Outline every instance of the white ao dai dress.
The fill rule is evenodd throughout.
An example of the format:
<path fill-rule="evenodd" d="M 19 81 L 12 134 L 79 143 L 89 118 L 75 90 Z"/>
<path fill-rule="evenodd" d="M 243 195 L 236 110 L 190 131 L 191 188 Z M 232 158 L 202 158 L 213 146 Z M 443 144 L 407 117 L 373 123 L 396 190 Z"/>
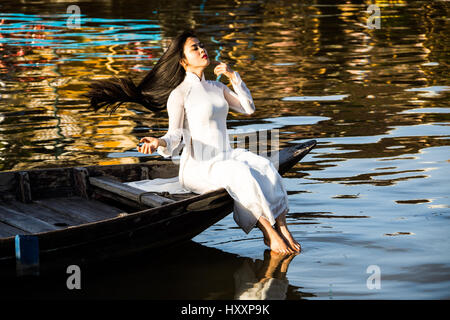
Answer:
<path fill-rule="evenodd" d="M 178 155 L 180 149 L 184 146 L 180 159 L 179 180 L 182 187 L 193 192 L 200 194 L 221 188 L 225 188 L 234 201 L 234 210 L 233 217 L 238 226 L 247 234 L 255 226 L 259 218 L 263 215 L 273 226 L 278 215 L 288 211 L 288 200 L 281 176 L 269 160 L 243 148 L 232 148 L 229 141 L 227 130 L 226 121 L 229 108 L 237 112 L 248 114 L 253 114 L 255 108 L 251 94 L 237 71 L 234 71 L 235 81 L 231 81 L 234 91 L 219 81 L 205 80 L 204 73 L 201 80 L 195 73 L 186 72 L 184 81 L 173 90 L 168 97 L 167 106 L 169 121 L 169 127 L 167 133 L 160 138 L 166 141 L 167 147 L 158 147 L 157 152 L 165 158 Z"/>

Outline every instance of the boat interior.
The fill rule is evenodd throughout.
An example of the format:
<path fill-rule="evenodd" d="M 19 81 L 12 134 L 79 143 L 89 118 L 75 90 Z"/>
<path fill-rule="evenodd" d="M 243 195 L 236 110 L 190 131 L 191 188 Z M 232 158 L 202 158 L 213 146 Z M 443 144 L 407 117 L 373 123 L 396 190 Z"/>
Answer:
<path fill-rule="evenodd" d="M 97 166 L 68 168 L 41 169 L 25 171 L 5 172 L 0 173 L 0 238 L 51 231 L 112 218 L 151 208 L 155 208 L 194 196 L 196 193 L 171 194 L 167 193 L 149 192 L 127 185 L 126 182 L 160 178 L 172 178 L 178 176 L 178 166 L 171 161 L 158 160 L 144 163 L 125 165 Z"/>

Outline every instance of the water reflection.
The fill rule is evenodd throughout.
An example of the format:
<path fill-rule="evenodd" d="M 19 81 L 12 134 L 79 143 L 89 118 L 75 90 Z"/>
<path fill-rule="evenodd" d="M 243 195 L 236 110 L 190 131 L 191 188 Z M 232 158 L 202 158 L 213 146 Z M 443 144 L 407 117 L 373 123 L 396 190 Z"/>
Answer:
<path fill-rule="evenodd" d="M 264 253 L 264 261 L 258 261 L 254 262 L 246 260 L 238 270 L 234 273 L 235 285 L 235 299 L 240 300 L 286 300 L 289 284 L 286 275 L 290 263 L 295 256 L 294 254 L 290 255 L 281 255 L 266 249 Z"/>
<path fill-rule="evenodd" d="M 14 281 L 10 279 L 2 280 L 2 292 L 0 296 L 4 294 L 11 298 L 56 298 L 60 299 L 69 298 L 151 299 L 159 300 L 174 299 L 288 299 L 293 300 L 314 296 L 310 293 L 300 291 L 300 287 L 289 284 L 286 274 L 289 264 L 296 255 L 286 256 L 271 254 L 267 249 L 263 260 L 244 257 L 226 252 L 190 241 L 180 246 L 175 247 L 168 251 L 142 254 L 138 256 L 129 257 L 121 262 L 110 261 L 100 265 L 82 266 L 82 288 L 79 292 L 66 290 L 65 283 L 67 276 L 65 270 L 41 272 L 44 276 L 40 279 L 18 279 Z"/>
<path fill-rule="evenodd" d="M 289 3 L 250 3 L 218 8 L 211 2 L 205 3 L 185 2 L 190 24 L 202 23 L 201 36 L 215 57 L 229 63 L 244 76 L 258 106 L 256 117 L 267 121 L 293 115 L 307 117 L 322 117 L 330 120 L 303 126 L 283 135 L 281 146 L 296 139 L 342 137 L 371 137 L 384 135 L 394 127 L 437 121 L 436 116 L 405 117 L 403 112 L 412 108 L 405 101 L 418 106 L 440 109 L 448 91 L 440 66 L 445 65 L 439 52 L 446 40 L 442 32 L 442 20 L 428 18 L 442 11 L 441 3 L 423 6 L 419 3 L 400 1 L 382 5 L 383 32 L 364 28 L 365 4 L 357 1 L 343 4 L 315 3 L 311 4 Z M 0 15 L 1 74 L 12 74 L 15 78 L 2 82 L 0 108 L 2 142 L 9 151 L 1 154 L 0 170 L 12 170 L 26 167 L 136 162 L 128 153 L 148 127 L 156 136 L 167 128 L 166 114 L 141 114 L 130 104 L 130 110 L 121 109 L 120 114 L 107 119 L 113 123 L 106 131 L 103 123 L 106 116 L 90 112 L 85 101 L 79 98 L 86 88 L 87 80 L 125 74 L 139 79 L 148 71 L 183 24 L 178 7 L 174 5 L 142 4 L 139 11 L 117 5 L 123 1 L 104 1 L 102 9 L 81 2 L 81 29 L 66 30 L 66 4 L 46 3 L 38 10 L 25 9 L 11 1 L 4 1 L 5 12 Z M 13 114 L 25 115 L 32 109 L 36 116 L 22 120 Z M 242 124 L 242 116 L 231 112 L 230 119 Z M 414 139 L 404 139 L 400 144 L 415 143 Z M 426 144 L 437 145 L 432 137 Z M 207 70 L 207 76 L 213 79 L 211 70 Z M 388 150 L 382 144 L 377 150 Z M 15 126 L 18 121 L 23 122 L 20 127 Z M 365 154 L 367 148 L 359 146 Z M 116 15 L 111 10 L 114 6 Z"/>

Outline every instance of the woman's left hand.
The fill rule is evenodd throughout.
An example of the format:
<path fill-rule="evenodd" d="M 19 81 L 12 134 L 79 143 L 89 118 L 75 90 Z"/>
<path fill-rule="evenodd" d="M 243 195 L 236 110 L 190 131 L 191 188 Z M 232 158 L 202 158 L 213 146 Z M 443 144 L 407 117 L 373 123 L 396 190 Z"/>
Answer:
<path fill-rule="evenodd" d="M 214 74 L 217 76 L 223 74 L 231 80 L 234 80 L 234 72 L 226 63 L 222 62 L 221 63 L 217 65 L 214 69 Z"/>

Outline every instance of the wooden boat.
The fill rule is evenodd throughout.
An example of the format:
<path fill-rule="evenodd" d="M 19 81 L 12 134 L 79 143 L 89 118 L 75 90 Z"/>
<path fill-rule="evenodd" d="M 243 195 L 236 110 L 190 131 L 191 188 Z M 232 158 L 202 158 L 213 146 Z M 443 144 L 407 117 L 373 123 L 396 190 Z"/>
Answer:
<path fill-rule="evenodd" d="M 223 188 L 199 195 L 194 193 L 183 194 L 151 193 L 128 186 L 123 182 L 160 178 L 170 178 L 178 175 L 178 165 L 168 159 L 161 159 L 135 164 L 43 169 L 24 171 L 0 172 L 0 275 L 15 273 L 16 262 L 15 243 L 16 235 L 35 235 L 38 242 L 40 267 L 65 266 L 120 257 L 145 250 L 162 248 L 191 239 L 232 212 L 233 200 Z M 288 147 L 272 155 L 271 159 L 281 174 L 285 173 L 315 147 L 316 141 L 312 140 L 307 142 Z"/>

